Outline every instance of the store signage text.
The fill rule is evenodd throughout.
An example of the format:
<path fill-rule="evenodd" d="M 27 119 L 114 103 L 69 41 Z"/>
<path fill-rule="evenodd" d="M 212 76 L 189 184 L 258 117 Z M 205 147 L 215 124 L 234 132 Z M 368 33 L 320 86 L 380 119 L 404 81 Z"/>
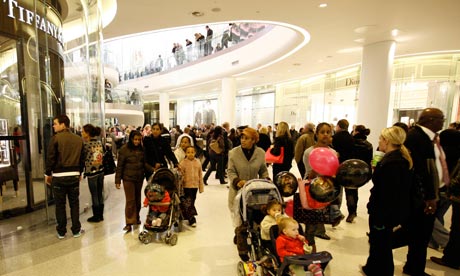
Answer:
<path fill-rule="evenodd" d="M 48 34 L 58 40 L 63 45 L 62 28 L 49 21 L 44 17 L 29 10 L 19 5 L 17 1 L 13 0 L 3 0 L 3 3 L 7 3 L 8 7 L 8 17 L 13 19 L 17 19 L 21 22 L 31 25 L 35 22 L 36 28 Z"/>
<path fill-rule="evenodd" d="M 358 80 L 360 79 L 346 78 L 345 82 L 346 80 L 345 86 L 347 86 L 358 85 L 360 81 Z"/>

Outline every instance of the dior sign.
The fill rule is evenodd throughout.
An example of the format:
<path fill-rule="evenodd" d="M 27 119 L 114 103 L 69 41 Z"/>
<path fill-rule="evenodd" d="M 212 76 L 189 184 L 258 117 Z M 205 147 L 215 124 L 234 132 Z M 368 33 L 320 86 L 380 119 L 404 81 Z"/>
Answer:
<path fill-rule="evenodd" d="M 63 44 L 62 30 L 62 26 L 58 26 L 52 22 L 50 22 L 47 18 L 40 15 L 18 4 L 18 1 L 12 0 L 3 0 L 3 4 L 7 6 L 8 10 L 7 16 L 13 19 L 32 26 L 34 23 L 36 28 L 53 37 L 62 44 Z"/>

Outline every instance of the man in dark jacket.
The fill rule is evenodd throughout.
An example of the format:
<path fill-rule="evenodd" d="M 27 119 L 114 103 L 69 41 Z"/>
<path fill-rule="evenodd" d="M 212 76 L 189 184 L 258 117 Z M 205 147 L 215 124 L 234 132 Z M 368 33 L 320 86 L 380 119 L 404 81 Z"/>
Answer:
<path fill-rule="evenodd" d="M 410 129 L 405 144 L 410 151 L 414 166 L 415 173 L 421 183 L 424 204 L 416 206 L 407 224 L 407 229 L 409 233 L 407 261 L 403 269 L 404 274 L 419 276 L 420 275 L 430 275 L 424 272 L 426 263 L 427 247 L 432 233 L 439 194 L 440 185 L 444 186 L 442 179 L 442 171 L 438 170 L 439 155 L 439 151 L 435 142 L 437 137 L 436 132 L 442 129 L 445 119 L 442 111 L 436 108 L 428 108 L 423 110 L 418 119 L 417 125 Z"/>
<path fill-rule="evenodd" d="M 349 126 L 349 122 L 345 119 L 342 119 L 337 122 L 336 129 L 336 134 L 333 135 L 332 140 L 332 147 L 337 151 L 339 155 L 338 159 L 340 164 L 347 160 L 352 158 L 352 154 L 353 148 L 354 143 L 353 138 L 348 130 Z M 332 202 L 331 206 L 337 205 L 339 210 L 342 202 L 342 189 L 339 196 L 335 201 Z M 337 216 L 335 221 L 332 225 L 333 227 L 339 224 L 344 217 L 340 212 Z"/>
<path fill-rule="evenodd" d="M 59 239 L 63 239 L 67 231 L 66 226 L 67 221 L 66 212 L 66 196 L 69 202 L 72 224 L 71 228 L 73 236 L 76 238 L 81 236 L 82 231 L 79 219 L 79 184 L 84 166 L 84 146 L 82 138 L 69 131 L 70 121 L 66 115 L 58 115 L 53 120 L 53 127 L 55 134 L 51 139 L 48 149 L 48 153 L 46 163 L 45 180 L 47 184 L 52 186 L 55 199 L 55 212 L 57 223 L 57 234 Z"/>

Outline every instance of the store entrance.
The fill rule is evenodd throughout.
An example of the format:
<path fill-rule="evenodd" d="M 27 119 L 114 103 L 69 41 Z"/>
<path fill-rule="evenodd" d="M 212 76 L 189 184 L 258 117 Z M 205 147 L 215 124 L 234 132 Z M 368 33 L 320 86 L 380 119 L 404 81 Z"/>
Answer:
<path fill-rule="evenodd" d="M 27 164 L 26 136 L 23 130 L 21 111 L 21 100 L 18 76 L 17 53 L 16 44 L 15 40 L 0 36 L 1 45 L 0 52 L 0 73 L 1 77 L 0 82 L 0 187 L 0 219 L 8 218 L 14 215 L 15 210 L 27 210 L 29 190 L 27 183 Z"/>

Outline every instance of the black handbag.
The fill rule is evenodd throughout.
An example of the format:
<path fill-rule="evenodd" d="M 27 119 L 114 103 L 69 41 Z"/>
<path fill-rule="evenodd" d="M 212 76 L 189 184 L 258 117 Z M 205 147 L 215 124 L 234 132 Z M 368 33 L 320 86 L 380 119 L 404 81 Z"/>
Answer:
<path fill-rule="evenodd" d="M 104 171 L 104 175 L 107 175 L 114 174 L 116 170 L 116 165 L 113 156 L 112 152 L 109 150 L 105 150 L 104 152 L 103 161 Z"/>

